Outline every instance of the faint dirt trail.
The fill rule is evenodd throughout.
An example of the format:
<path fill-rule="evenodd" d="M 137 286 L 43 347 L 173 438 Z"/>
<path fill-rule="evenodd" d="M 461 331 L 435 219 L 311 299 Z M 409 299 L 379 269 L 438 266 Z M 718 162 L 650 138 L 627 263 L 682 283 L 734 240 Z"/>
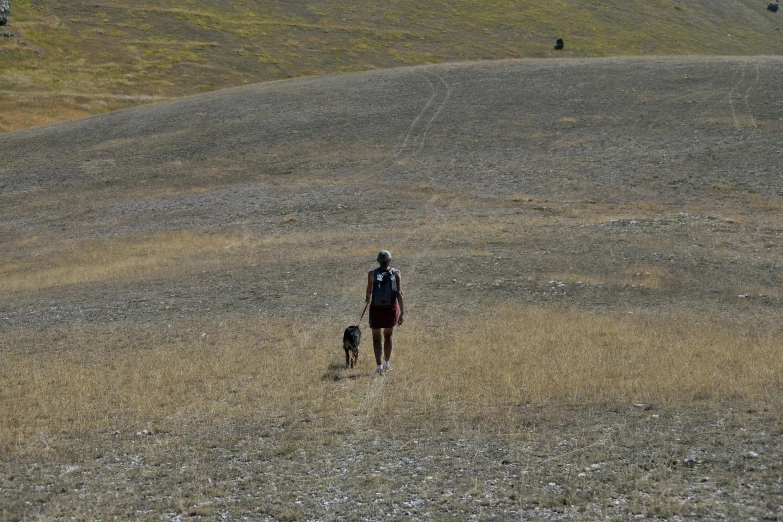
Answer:
<path fill-rule="evenodd" d="M 753 90 L 760 80 L 760 69 L 757 63 L 755 67 L 756 71 L 755 79 L 745 89 L 744 85 L 746 77 L 747 64 L 743 63 L 739 75 L 738 81 L 735 74 L 735 79 L 734 84 L 728 95 L 729 104 L 736 129 L 741 129 L 743 126 L 737 114 L 737 108 L 735 104 L 735 98 L 739 101 L 744 102 L 745 108 L 752 127 L 757 128 L 757 122 L 751 110 L 749 102 L 749 98 Z M 742 94 L 736 94 L 736 92 L 743 89 Z"/>
<path fill-rule="evenodd" d="M 752 125 L 755 129 L 758 126 L 756 120 L 753 115 L 749 102 L 749 98 L 752 91 L 758 84 L 760 80 L 760 68 L 758 64 L 755 65 L 756 73 L 754 80 L 745 92 L 744 96 L 744 100 L 747 111 L 752 123 Z"/>
<path fill-rule="evenodd" d="M 421 151 L 426 141 L 426 137 L 434 122 L 442 111 L 451 96 L 452 88 L 439 74 L 429 71 L 415 74 L 421 77 L 428 83 L 432 93 L 425 106 L 412 123 L 400 145 L 393 155 L 393 160 L 402 161 L 412 158 Z"/>
<path fill-rule="evenodd" d="M 432 94 L 427 104 L 414 121 L 408 131 L 399 148 L 393 156 L 393 160 L 399 163 L 412 159 L 419 154 L 425 145 L 427 136 L 432 128 L 434 123 L 444 110 L 451 96 L 453 88 L 442 76 L 432 71 L 425 71 L 417 74 L 425 79 L 429 84 Z M 428 202 L 426 206 L 422 208 L 423 217 L 427 222 L 431 222 L 438 217 L 434 205 L 438 198 L 434 196 Z M 408 267 L 410 275 L 415 275 L 418 268 L 415 255 L 410 255 Z M 411 230 L 399 238 L 399 244 L 410 244 L 410 240 L 414 237 L 415 231 Z"/>
<path fill-rule="evenodd" d="M 372 412 L 384 399 L 384 390 L 390 385 L 389 381 L 393 376 L 369 374 L 358 370 L 348 370 L 332 365 L 324 378 L 335 379 L 334 396 L 349 398 L 353 405 L 343 417 L 347 424 L 348 432 L 356 436 L 346 438 L 346 444 L 352 447 L 354 439 L 366 439 L 365 433 L 374 432 L 381 432 L 371 424 Z M 363 346 L 364 357 L 373 358 L 371 337 L 366 335 L 369 346 Z M 359 454 L 362 448 L 357 447 L 353 453 Z"/>
<path fill-rule="evenodd" d="M 451 96 L 452 88 L 441 76 L 436 73 L 427 70 L 420 72 L 414 72 L 413 74 L 422 78 L 426 81 L 429 88 L 430 94 L 424 106 L 419 112 L 399 142 L 394 148 L 391 155 L 368 166 L 365 171 L 371 172 L 375 175 L 384 174 L 395 164 L 401 164 L 415 157 L 423 148 L 426 142 L 426 137 L 434 122 L 440 114 Z M 352 181 L 358 183 L 367 181 L 367 175 L 353 176 Z"/>
<path fill-rule="evenodd" d="M 430 96 L 394 149 L 391 155 L 368 169 L 376 173 L 386 173 L 395 163 L 400 164 L 415 157 L 424 147 L 428 133 L 448 102 L 453 89 L 440 74 L 425 70 L 414 74 L 424 79 L 429 87 Z M 331 365 L 324 378 L 332 376 L 338 382 L 339 396 L 358 397 L 355 410 L 349 417 L 353 429 L 366 432 L 369 428 L 368 421 L 374 405 L 383 398 L 383 391 L 385 380 L 382 376 L 369 375 L 373 380 L 368 387 L 364 381 L 364 375 L 339 375 L 347 370 Z M 373 358 L 371 335 L 365 335 L 364 347 L 365 357 Z M 407 243 L 415 232 L 409 232 L 405 236 L 397 238 L 397 245 Z M 415 263 L 407 268 L 415 270 Z M 428 214 L 432 206 L 431 202 L 427 209 Z"/>

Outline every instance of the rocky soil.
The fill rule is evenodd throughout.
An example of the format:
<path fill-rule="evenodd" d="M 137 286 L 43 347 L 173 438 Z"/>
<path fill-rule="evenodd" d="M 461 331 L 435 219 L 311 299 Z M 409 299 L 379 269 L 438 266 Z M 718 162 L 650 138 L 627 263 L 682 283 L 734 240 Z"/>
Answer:
<path fill-rule="evenodd" d="M 70 285 L 41 284 L 22 291 L 0 284 L 0 331 L 111 323 L 138 325 L 257 316 L 328 319 L 343 328 L 362 310 L 362 278 L 380 247 L 391 249 L 406 281 L 409 312 L 450 320 L 503 303 L 572 307 L 613 314 L 652 314 L 688 311 L 765 328 L 778 320 L 782 302 L 780 267 L 783 219 L 781 58 L 673 58 L 487 62 L 443 65 L 270 83 L 217 92 L 53 126 L 0 135 L 0 278 L 9 280 L 60 267 L 83 252 L 99 252 L 152 235 L 193 231 L 237 242 L 208 256 L 195 249 L 149 273 L 89 279 Z M 779 519 L 783 510 L 780 414 L 750 404 L 694 405 L 682 408 L 573 406 L 521 404 L 506 426 L 404 424 L 369 416 L 348 427 L 309 428 L 307 414 L 222 427 L 220 417 L 167 432 L 110 432 L 67 441 L 49 452 L 4 455 L 0 463 L 0 514 L 7 520 L 72 518 L 315 520 L 370 519 Z M 365 375 L 335 382 L 335 395 L 383 385 Z"/>

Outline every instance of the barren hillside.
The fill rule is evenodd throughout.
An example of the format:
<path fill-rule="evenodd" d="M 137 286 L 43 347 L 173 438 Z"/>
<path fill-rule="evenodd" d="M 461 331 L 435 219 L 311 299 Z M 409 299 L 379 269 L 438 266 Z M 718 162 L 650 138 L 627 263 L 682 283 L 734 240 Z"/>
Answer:
<path fill-rule="evenodd" d="M 270 80 L 455 61 L 531 58 L 572 58 L 647 55 L 783 55 L 783 11 L 768 11 L 768 0 L 651 0 L 644 2 L 606 0 L 585 2 L 493 0 L 474 2 L 444 0 L 348 3 L 336 0 L 309 2 L 242 0 L 230 2 L 202 0 L 174 4 L 157 0 L 122 1 L 12 0 L 8 24 L 0 33 L 0 131 L 16 130 L 207 91 Z M 560 52 L 553 49 L 556 39 L 563 38 L 566 46 Z"/>
<path fill-rule="evenodd" d="M 64 123 L 0 135 L 0 512 L 1 518 L 336 520 L 592 519 L 776 518 L 781 508 L 782 421 L 781 291 L 783 59 L 775 57 L 655 57 L 455 63 L 279 81 L 208 93 Z M 357 370 L 342 369 L 341 332 L 361 314 L 367 271 L 380 247 L 391 250 L 405 282 L 406 323 L 397 329 L 392 373 L 376 376 L 367 325 Z"/>
<path fill-rule="evenodd" d="M 762 311 L 779 308 L 779 237 L 783 187 L 779 174 L 783 121 L 780 58 L 623 58 L 585 61 L 533 61 L 446 65 L 276 82 L 201 95 L 54 126 L 3 135 L 0 205 L 4 260 L 3 321 L 15 325 L 153 318 L 174 288 L 191 288 L 170 298 L 172 317 L 214 317 L 214 311 L 244 314 L 301 312 L 302 307 L 322 307 L 295 275 L 326 269 L 335 282 L 319 290 L 332 314 L 352 309 L 356 274 L 374 248 L 392 244 L 407 267 L 419 295 L 450 306 L 475 291 L 488 299 L 521 302 L 553 298 L 537 285 L 560 278 L 583 283 L 562 299 L 573 304 L 621 309 L 693 300 L 699 305 L 734 311 L 737 295 L 750 292 Z M 237 237 L 237 248 L 210 252 L 221 261 L 197 273 L 179 271 L 164 257 L 136 276 L 82 275 L 69 282 L 38 280 L 38 273 L 74 263 L 87 269 L 91 261 L 77 256 L 154 236 L 157 241 L 194 231 L 214 237 Z M 200 256 L 197 245 L 171 256 Z M 654 288 L 630 289 L 630 283 L 643 288 L 648 271 Z M 62 296 L 55 311 L 40 305 Z"/>

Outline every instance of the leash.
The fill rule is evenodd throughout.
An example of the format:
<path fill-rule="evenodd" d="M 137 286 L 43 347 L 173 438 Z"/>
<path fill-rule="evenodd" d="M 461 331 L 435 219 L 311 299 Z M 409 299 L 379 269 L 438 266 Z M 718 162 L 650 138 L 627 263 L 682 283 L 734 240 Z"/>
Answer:
<path fill-rule="evenodd" d="M 369 301 L 368 301 L 365 306 L 363 311 L 360 317 L 359 323 L 360 325 L 365 314 L 370 303 Z"/>

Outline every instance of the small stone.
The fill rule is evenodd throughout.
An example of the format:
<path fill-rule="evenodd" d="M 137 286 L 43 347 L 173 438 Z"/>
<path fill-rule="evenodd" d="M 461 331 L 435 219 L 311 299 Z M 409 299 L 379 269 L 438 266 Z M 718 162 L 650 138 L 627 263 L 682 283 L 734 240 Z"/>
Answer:
<path fill-rule="evenodd" d="M 759 454 L 753 451 L 749 451 L 748 454 L 748 458 L 754 459 L 759 457 Z"/>

